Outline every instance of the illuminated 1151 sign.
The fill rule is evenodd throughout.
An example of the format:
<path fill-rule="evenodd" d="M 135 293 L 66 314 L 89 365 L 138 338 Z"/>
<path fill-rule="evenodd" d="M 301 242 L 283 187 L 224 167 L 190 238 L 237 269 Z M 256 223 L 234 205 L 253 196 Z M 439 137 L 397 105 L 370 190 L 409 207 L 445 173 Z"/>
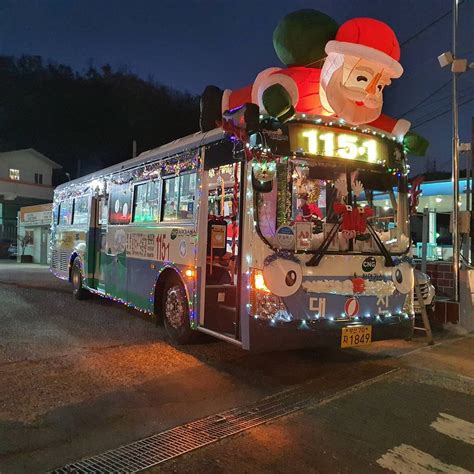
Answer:
<path fill-rule="evenodd" d="M 291 151 L 302 151 L 309 154 L 363 161 L 371 163 L 381 163 L 387 159 L 388 150 L 386 145 L 381 139 L 358 133 L 353 133 L 343 130 L 337 130 L 327 127 L 312 126 L 305 124 L 295 124 L 289 129 Z"/>

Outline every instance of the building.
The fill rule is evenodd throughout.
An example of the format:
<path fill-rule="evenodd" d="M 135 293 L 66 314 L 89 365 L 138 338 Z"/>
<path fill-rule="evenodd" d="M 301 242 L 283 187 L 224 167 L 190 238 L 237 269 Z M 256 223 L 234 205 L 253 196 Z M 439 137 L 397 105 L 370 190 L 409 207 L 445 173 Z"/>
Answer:
<path fill-rule="evenodd" d="M 53 196 L 52 178 L 53 170 L 62 168 L 61 166 L 34 149 L 26 149 L 0 153 L 0 242 L 16 241 L 17 235 L 17 215 L 21 207 L 52 202 Z"/>
<path fill-rule="evenodd" d="M 462 177 L 459 181 L 459 223 L 461 250 L 460 289 L 460 304 L 451 303 L 454 293 L 454 281 L 451 220 L 451 216 L 454 204 L 452 185 L 452 179 L 444 179 L 433 181 L 428 181 L 421 184 L 421 194 L 418 207 L 418 216 L 412 219 L 412 236 L 416 244 L 413 253 L 421 259 L 422 254 L 421 247 L 423 228 L 426 224 L 427 256 L 426 271 L 436 289 L 437 301 L 435 314 L 430 317 L 432 322 L 444 324 L 448 323 L 456 323 L 468 331 L 474 330 L 474 272 L 472 265 L 471 241 L 474 237 L 474 230 L 471 225 L 471 217 L 469 212 L 472 207 L 472 181 Z M 423 220 L 423 211 L 425 215 Z"/>
<path fill-rule="evenodd" d="M 47 264 L 50 260 L 50 240 L 52 217 L 52 203 L 23 207 L 20 210 L 18 217 L 18 260 L 21 260 L 21 255 L 30 256 L 32 263 Z M 28 244 L 22 247 L 22 237 L 28 236 Z"/>

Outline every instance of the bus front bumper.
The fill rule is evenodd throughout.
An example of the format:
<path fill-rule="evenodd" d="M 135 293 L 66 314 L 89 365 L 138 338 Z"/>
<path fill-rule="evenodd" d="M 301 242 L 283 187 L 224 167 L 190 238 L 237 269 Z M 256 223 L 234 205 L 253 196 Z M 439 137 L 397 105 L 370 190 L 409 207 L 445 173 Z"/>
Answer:
<path fill-rule="evenodd" d="M 323 347 L 341 347 L 342 333 L 343 328 L 353 326 L 372 326 L 371 335 L 371 342 L 393 339 L 409 339 L 413 336 L 414 317 L 404 314 L 393 314 L 389 317 L 364 318 L 358 321 L 338 320 L 321 320 L 307 321 L 297 320 L 288 322 L 263 320 L 252 318 L 250 322 L 250 340 L 249 349 L 256 352 Z"/>

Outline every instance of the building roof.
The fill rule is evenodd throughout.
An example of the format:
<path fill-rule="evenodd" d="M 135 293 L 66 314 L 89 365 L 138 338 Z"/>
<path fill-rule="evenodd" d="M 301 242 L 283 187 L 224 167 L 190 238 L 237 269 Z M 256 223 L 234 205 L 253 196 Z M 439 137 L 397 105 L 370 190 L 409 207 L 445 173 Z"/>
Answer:
<path fill-rule="evenodd" d="M 26 149 L 15 150 L 4 152 L 0 152 L 0 158 L 4 155 L 11 155 L 23 153 L 29 153 L 39 159 L 46 163 L 54 169 L 60 169 L 63 167 L 47 157 L 38 151 L 32 148 L 28 148 Z"/>

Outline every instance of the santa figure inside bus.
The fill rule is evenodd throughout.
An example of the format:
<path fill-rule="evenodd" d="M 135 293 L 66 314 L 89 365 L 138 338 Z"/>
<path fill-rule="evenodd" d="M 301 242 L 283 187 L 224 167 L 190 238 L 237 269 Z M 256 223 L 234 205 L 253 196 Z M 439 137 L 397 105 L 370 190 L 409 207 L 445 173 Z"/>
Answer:
<path fill-rule="evenodd" d="M 368 206 L 348 205 L 347 200 L 348 192 L 346 178 L 343 176 L 335 181 L 334 186 L 341 201 L 333 203 L 333 208 L 336 214 L 342 217 L 341 225 L 342 237 L 346 239 L 368 240 L 370 236 L 367 232 L 367 220 L 374 216 L 374 210 Z M 351 184 L 353 196 L 357 199 L 364 191 L 364 186 L 360 180 L 355 179 Z"/>
<path fill-rule="evenodd" d="M 205 131 L 214 128 L 221 118 L 224 111 L 249 103 L 257 103 L 261 112 L 284 122 L 290 119 L 297 113 L 335 117 L 355 126 L 365 124 L 403 138 L 408 153 L 423 155 L 429 143 L 417 134 L 409 133 L 410 124 L 407 120 L 392 118 L 381 113 L 383 104 L 383 90 L 403 74 L 403 69 L 399 62 L 400 48 L 396 35 L 388 25 L 381 21 L 369 18 L 356 18 L 348 21 L 338 28 L 336 22 L 326 15 L 315 10 L 301 10 L 285 16 L 275 30 L 273 37 L 274 48 L 279 58 L 287 67 L 283 68 L 272 67 L 260 72 L 255 79 L 253 84 L 238 90 L 221 90 L 214 86 L 208 86 L 204 92 L 201 101 L 201 129 Z"/>
<path fill-rule="evenodd" d="M 311 179 L 304 175 L 299 177 L 298 178 L 296 183 L 297 193 L 297 208 L 296 221 L 311 221 L 315 223 L 323 219 L 323 215 L 321 210 L 318 205 L 318 200 L 320 196 L 320 187 L 317 180 Z"/>

